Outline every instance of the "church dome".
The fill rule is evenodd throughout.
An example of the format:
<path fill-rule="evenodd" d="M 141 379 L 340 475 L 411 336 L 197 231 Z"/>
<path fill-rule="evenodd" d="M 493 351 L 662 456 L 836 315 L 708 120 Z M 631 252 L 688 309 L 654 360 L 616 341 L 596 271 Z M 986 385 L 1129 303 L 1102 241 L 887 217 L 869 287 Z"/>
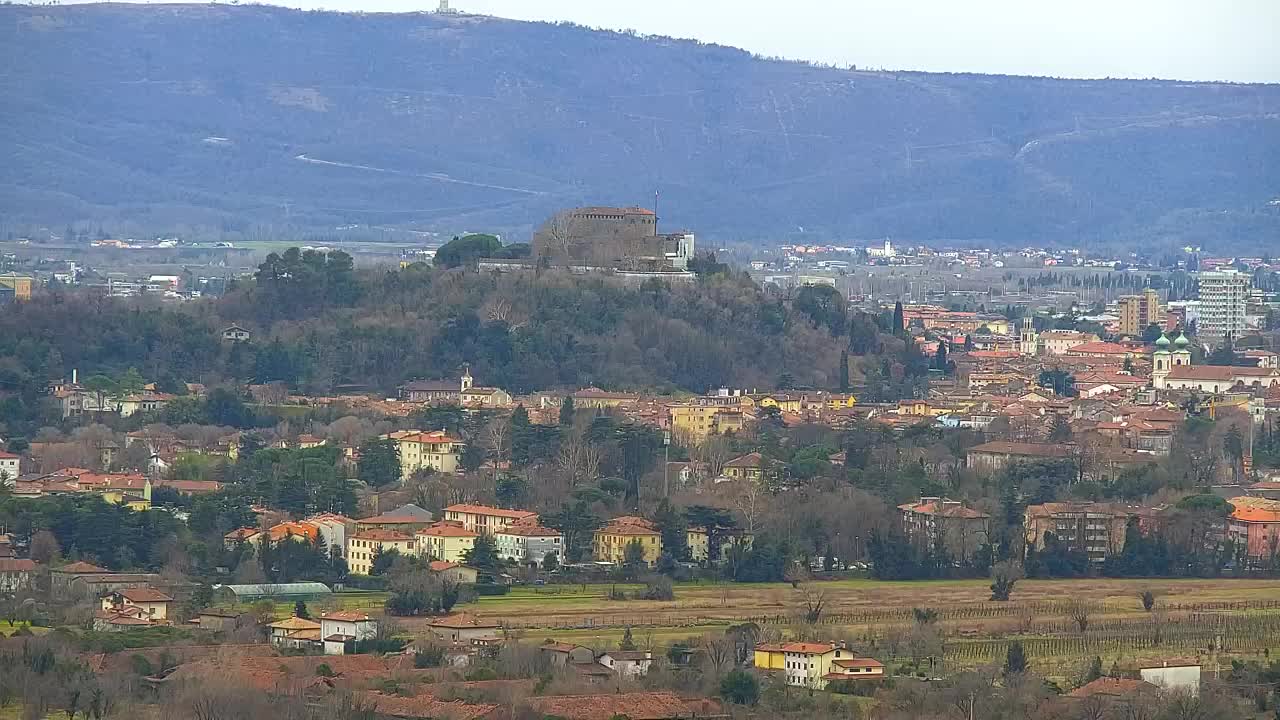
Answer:
<path fill-rule="evenodd" d="M 1181 334 L 1174 343 L 1174 345 L 1180 348 L 1188 346 L 1192 343 L 1185 334 Z"/>
<path fill-rule="evenodd" d="M 1171 342 L 1167 336 L 1162 334 L 1157 340 L 1154 344 L 1159 348 L 1166 348 L 1170 346 Z"/>

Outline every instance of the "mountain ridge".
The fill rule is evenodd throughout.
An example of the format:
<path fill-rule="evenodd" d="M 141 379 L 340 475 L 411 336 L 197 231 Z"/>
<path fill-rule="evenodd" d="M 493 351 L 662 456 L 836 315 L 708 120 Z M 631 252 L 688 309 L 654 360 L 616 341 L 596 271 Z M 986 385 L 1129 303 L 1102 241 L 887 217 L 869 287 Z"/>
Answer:
<path fill-rule="evenodd" d="M 14 111 L 0 116 L 0 136 L 17 148 L 13 162 L 0 168 L 0 211 L 12 222 L 183 225 L 240 234 L 266 225 L 311 231 L 351 224 L 449 231 L 487 228 L 522 237 L 560 206 L 649 203 L 660 190 L 663 221 L 729 240 L 803 238 L 894 237 L 904 241 L 987 240 L 1002 244 L 1050 243 L 1173 242 L 1248 248 L 1275 242 L 1280 215 L 1268 202 L 1280 194 L 1280 86 L 1170 81 L 1097 80 L 846 70 L 758 58 L 743 50 L 689 41 L 468 15 L 327 13 L 260 6 L 104 4 L 0 7 L 0 41 L 6 68 L 0 86 Z"/>

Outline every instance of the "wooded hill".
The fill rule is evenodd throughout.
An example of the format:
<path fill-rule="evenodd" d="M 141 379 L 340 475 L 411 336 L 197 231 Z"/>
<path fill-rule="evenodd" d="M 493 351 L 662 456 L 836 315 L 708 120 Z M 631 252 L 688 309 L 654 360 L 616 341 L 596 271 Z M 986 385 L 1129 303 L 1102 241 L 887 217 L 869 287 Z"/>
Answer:
<path fill-rule="evenodd" d="M 0 165 L 0 209 L 6 233 L 32 231 L 35 223 L 181 232 L 228 238 L 319 232 L 354 224 L 444 231 L 501 230 L 518 241 L 558 208 L 589 204 L 649 204 L 659 189 L 664 226 L 687 226 L 715 239 L 804 239 L 987 240 L 1009 244 L 1151 242 L 1259 250 L 1280 232 L 1280 208 L 1268 205 L 1280 181 L 1280 87 L 1153 81 L 1067 81 L 1041 78 L 856 71 L 761 59 L 737 49 L 685 41 L 463 15 L 325 13 L 266 7 L 102 4 L 0 7 L 0 87 L 7 111 L 0 115 L 0 141 L 13 150 Z"/>

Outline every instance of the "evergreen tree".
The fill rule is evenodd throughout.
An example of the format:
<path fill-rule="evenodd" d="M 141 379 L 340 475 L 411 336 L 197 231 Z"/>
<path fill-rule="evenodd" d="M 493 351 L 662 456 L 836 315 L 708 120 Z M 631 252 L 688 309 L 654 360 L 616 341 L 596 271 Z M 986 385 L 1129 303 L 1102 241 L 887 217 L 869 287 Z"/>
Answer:
<path fill-rule="evenodd" d="M 509 422 L 510 428 L 511 462 L 517 467 L 523 467 L 529 463 L 533 438 L 533 433 L 528 413 L 522 405 L 518 405 L 512 414 Z"/>
<path fill-rule="evenodd" d="M 945 373 L 948 370 L 947 345 L 945 341 L 940 341 L 934 357 L 933 367 Z"/>
<path fill-rule="evenodd" d="M 654 515 L 654 522 L 662 536 L 662 546 L 664 554 L 668 554 L 676 561 L 688 559 L 689 553 L 687 542 L 687 524 L 684 518 L 676 512 L 669 501 L 665 498 L 660 501 Z"/>
<path fill-rule="evenodd" d="M 297 600 L 295 603 L 294 616 L 300 619 L 312 619 L 306 604 L 303 600 Z"/>
<path fill-rule="evenodd" d="M 850 390 L 849 369 L 849 354 L 847 350 L 841 350 L 838 372 L 839 378 L 839 392 L 846 393 Z"/>
<path fill-rule="evenodd" d="M 384 487 L 400 480 L 401 476 L 401 464 L 396 441 L 389 439 L 375 439 L 362 444 L 359 449 L 360 457 L 357 474 L 360 480 L 374 488 Z"/>
<path fill-rule="evenodd" d="M 575 416 L 575 405 L 572 396 L 566 396 L 562 402 L 559 411 L 559 426 L 566 427 L 572 426 Z"/>
<path fill-rule="evenodd" d="M 634 641 L 631 627 L 627 626 L 624 631 L 624 634 L 619 645 L 619 649 L 623 651 L 632 651 L 636 650 L 636 645 Z"/>
<path fill-rule="evenodd" d="M 893 334 L 900 335 L 904 333 L 906 328 L 904 314 L 904 309 L 900 300 L 895 303 L 893 314 Z"/>
<path fill-rule="evenodd" d="M 492 536 L 482 533 L 475 540 L 473 546 L 464 552 L 462 556 L 465 564 L 476 569 L 492 571 L 496 570 L 500 567 L 501 561 L 498 554 L 495 540 Z"/>
<path fill-rule="evenodd" d="M 1006 659 L 1003 670 L 1006 676 L 1019 674 L 1028 670 L 1029 666 L 1024 648 L 1021 642 L 1015 640 L 1009 644 L 1006 655 Z"/>

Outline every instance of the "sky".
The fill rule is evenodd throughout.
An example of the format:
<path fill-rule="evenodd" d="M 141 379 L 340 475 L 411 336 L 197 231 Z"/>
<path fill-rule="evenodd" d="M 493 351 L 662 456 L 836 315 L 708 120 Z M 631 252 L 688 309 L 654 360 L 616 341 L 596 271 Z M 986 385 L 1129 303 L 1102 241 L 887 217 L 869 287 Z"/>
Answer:
<path fill-rule="evenodd" d="M 451 0 L 462 11 L 528 20 L 567 20 L 590 26 L 696 39 L 744 48 L 756 53 L 861 68 L 1040 75 L 1079 78 L 1121 77 L 1280 83 L 1280 0 L 631 0 Z M 272 4 L 333 10 L 414 11 L 435 9 L 438 0 L 285 0 Z"/>

